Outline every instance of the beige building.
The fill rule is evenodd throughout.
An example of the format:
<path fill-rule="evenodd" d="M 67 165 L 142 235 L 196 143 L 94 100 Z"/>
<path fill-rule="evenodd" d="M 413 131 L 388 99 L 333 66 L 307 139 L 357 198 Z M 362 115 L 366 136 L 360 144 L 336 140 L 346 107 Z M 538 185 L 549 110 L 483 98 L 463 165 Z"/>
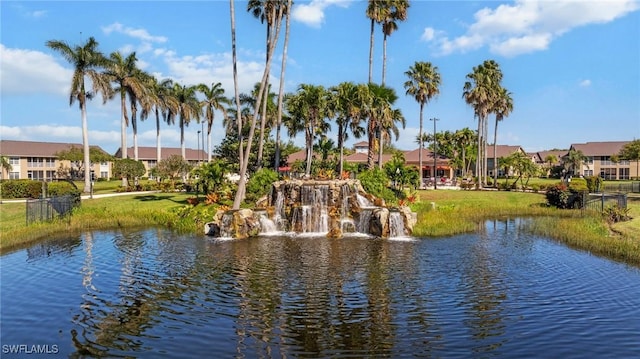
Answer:
<path fill-rule="evenodd" d="M 611 157 L 617 155 L 625 144 L 632 142 L 630 141 L 613 141 L 611 142 L 592 142 L 572 144 L 570 150 L 581 151 L 587 159 L 575 172 L 581 176 L 599 176 L 606 180 L 626 180 L 640 177 L 638 169 L 638 161 L 630 161 L 624 160 L 617 162 L 612 161 Z"/>
<path fill-rule="evenodd" d="M 54 179 L 65 177 L 64 173 L 69 173 L 74 168 L 79 167 L 67 160 L 59 160 L 56 154 L 63 151 L 67 151 L 74 147 L 81 149 L 83 148 L 82 144 L 74 143 L 61 143 L 6 140 L 0 140 L 0 154 L 6 158 L 11 166 L 10 171 L 2 168 L 1 175 L 1 179 L 29 179 L 43 181 L 50 181 Z M 91 170 L 96 178 L 111 178 L 111 162 L 104 162 L 102 163 L 91 163 Z M 90 146 L 94 149 L 97 149 L 105 154 L 108 154 L 98 146 Z M 83 176 L 84 172 L 79 170 L 79 175 Z"/>

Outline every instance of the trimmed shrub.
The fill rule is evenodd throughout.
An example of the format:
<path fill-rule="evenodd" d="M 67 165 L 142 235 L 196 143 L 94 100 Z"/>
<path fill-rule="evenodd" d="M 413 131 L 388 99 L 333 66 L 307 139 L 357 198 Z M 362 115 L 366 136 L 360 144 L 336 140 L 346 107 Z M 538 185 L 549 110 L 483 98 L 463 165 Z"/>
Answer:
<path fill-rule="evenodd" d="M 0 181 L 0 193 L 2 194 L 2 198 L 8 199 L 15 198 L 37 198 L 41 197 L 42 193 L 42 187 L 43 183 L 39 181 L 30 180 L 26 179 L 22 179 L 18 180 L 4 180 Z"/>
<path fill-rule="evenodd" d="M 602 184 L 602 178 L 599 176 L 587 176 L 589 177 L 585 177 L 586 183 L 587 186 L 590 193 L 597 192 L 599 192 Z"/>
<path fill-rule="evenodd" d="M 585 192 L 589 191 L 589 189 L 587 185 L 587 180 L 583 178 L 572 178 L 570 182 L 569 183 L 569 190 L 573 191 L 574 192 Z"/>
<path fill-rule="evenodd" d="M 261 169 L 253 174 L 247 183 L 246 188 L 246 193 L 245 197 L 246 202 L 255 202 L 261 197 L 266 195 L 270 192 L 272 184 L 278 180 L 278 173 L 272 170 L 268 169 Z"/>

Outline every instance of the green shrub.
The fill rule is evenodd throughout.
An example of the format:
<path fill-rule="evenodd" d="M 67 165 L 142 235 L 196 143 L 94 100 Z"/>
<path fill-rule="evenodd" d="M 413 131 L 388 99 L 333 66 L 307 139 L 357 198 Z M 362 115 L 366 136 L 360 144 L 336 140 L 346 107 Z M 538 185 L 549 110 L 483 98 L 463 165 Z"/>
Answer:
<path fill-rule="evenodd" d="M 628 214 L 629 212 L 629 208 L 624 208 L 620 207 L 616 204 L 605 207 L 603 214 L 605 218 L 608 223 L 615 223 L 632 219 Z"/>
<path fill-rule="evenodd" d="M 597 192 L 599 192 L 602 184 L 602 178 L 598 176 L 589 176 L 585 178 L 588 189 L 590 193 Z"/>
<path fill-rule="evenodd" d="M 589 188 L 588 188 L 586 179 L 582 178 L 572 178 L 570 182 L 569 183 L 569 190 L 570 190 L 574 192 L 585 192 L 589 191 Z"/>
<path fill-rule="evenodd" d="M 47 186 L 47 193 L 49 197 L 61 196 L 66 195 L 80 196 L 81 192 L 75 185 L 69 182 L 50 182 Z"/>
<path fill-rule="evenodd" d="M 549 205 L 562 209 L 582 208 L 583 204 L 583 198 L 582 196 L 583 192 L 576 191 L 566 186 L 566 185 L 562 183 L 548 189 L 546 193 L 546 198 Z"/>
<path fill-rule="evenodd" d="M 21 179 L 19 180 L 4 180 L 0 181 L 0 192 L 3 198 L 7 199 L 16 198 L 37 198 L 41 197 L 42 193 L 42 188 L 43 182 L 25 179 Z"/>
<path fill-rule="evenodd" d="M 247 202 L 255 202 L 261 197 L 266 195 L 270 192 L 272 184 L 278 180 L 278 173 L 272 170 L 268 169 L 261 169 L 253 174 L 247 183 L 246 188 L 246 192 L 245 197 Z"/>
<path fill-rule="evenodd" d="M 388 186 L 390 181 L 385 172 L 379 169 L 375 168 L 373 169 L 364 171 L 358 174 L 357 178 L 359 179 L 365 191 L 368 193 L 381 198 Z"/>

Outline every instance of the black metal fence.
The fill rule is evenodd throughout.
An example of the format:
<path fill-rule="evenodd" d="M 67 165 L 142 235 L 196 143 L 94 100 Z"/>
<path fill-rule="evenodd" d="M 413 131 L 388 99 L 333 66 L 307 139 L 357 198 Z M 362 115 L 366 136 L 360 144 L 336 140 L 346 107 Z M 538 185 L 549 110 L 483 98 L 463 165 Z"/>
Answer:
<path fill-rule="evenodd" d="M 604 183 L 602 186 L 602 192 L 610 192 L 633 193 L 640 193 L 640 182 L 634 182 L 614 183 Z"/>
<path fill-rule="evenodd" d="M 72 209 L 79 204 L 78 197 L 73 195 L 64 195 L 56 197 L 36 199 L 28 199 L 26 202 L 26 219 L 27 225 L 39 221 L 50 221 L 57 217 L 63 217 L 71 213 Z"/>
<path fill-rule="evenodd" d="M 602 213 L 608 206 L 612 206 L 616 205 L 620 208 L 627 208 L 627 193 L 584 193 L 583 198 L 583 203 L 582 210 L 588 210 L 597 211 Z"/>

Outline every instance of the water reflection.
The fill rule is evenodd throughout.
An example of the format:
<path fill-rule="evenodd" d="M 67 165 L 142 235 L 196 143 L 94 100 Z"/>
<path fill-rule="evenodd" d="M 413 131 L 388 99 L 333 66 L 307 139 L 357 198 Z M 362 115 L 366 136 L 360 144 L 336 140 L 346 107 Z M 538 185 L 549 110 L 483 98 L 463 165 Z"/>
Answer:
<path fill-rule="evenodd" d="M 87 233 L 64 242 L 52 242 L 2 257 L 2 343 L 45 343 L 55 336 L 63 355 L 73 357 L 129 356 L 140 357 L 198 357 L 215 355 L 221 357 L 334 357 L 403 356 L 436 357 L 539 356 L 540 347 L 545 344 L 545 356 L 583 357 L 585 353 L 602 356 L 628 357 L 640 353 L 637 340 L 640 335 L 640 305 L 640 271 L 572 250 L 554 242 L 526 234 L 524 220 L 490 221 L 476 234 L 449 238 L 395 241 L 365 238 L 271 237 L 227 241 L 176 235 L 162 229 Z M 40 322 L 39 327 L 25 329 L 24 322 Z M 24 278 L 31 278 L 31 285 L 23 286 Z M 23 297 L 15 297 L 18 287 Z"/>

